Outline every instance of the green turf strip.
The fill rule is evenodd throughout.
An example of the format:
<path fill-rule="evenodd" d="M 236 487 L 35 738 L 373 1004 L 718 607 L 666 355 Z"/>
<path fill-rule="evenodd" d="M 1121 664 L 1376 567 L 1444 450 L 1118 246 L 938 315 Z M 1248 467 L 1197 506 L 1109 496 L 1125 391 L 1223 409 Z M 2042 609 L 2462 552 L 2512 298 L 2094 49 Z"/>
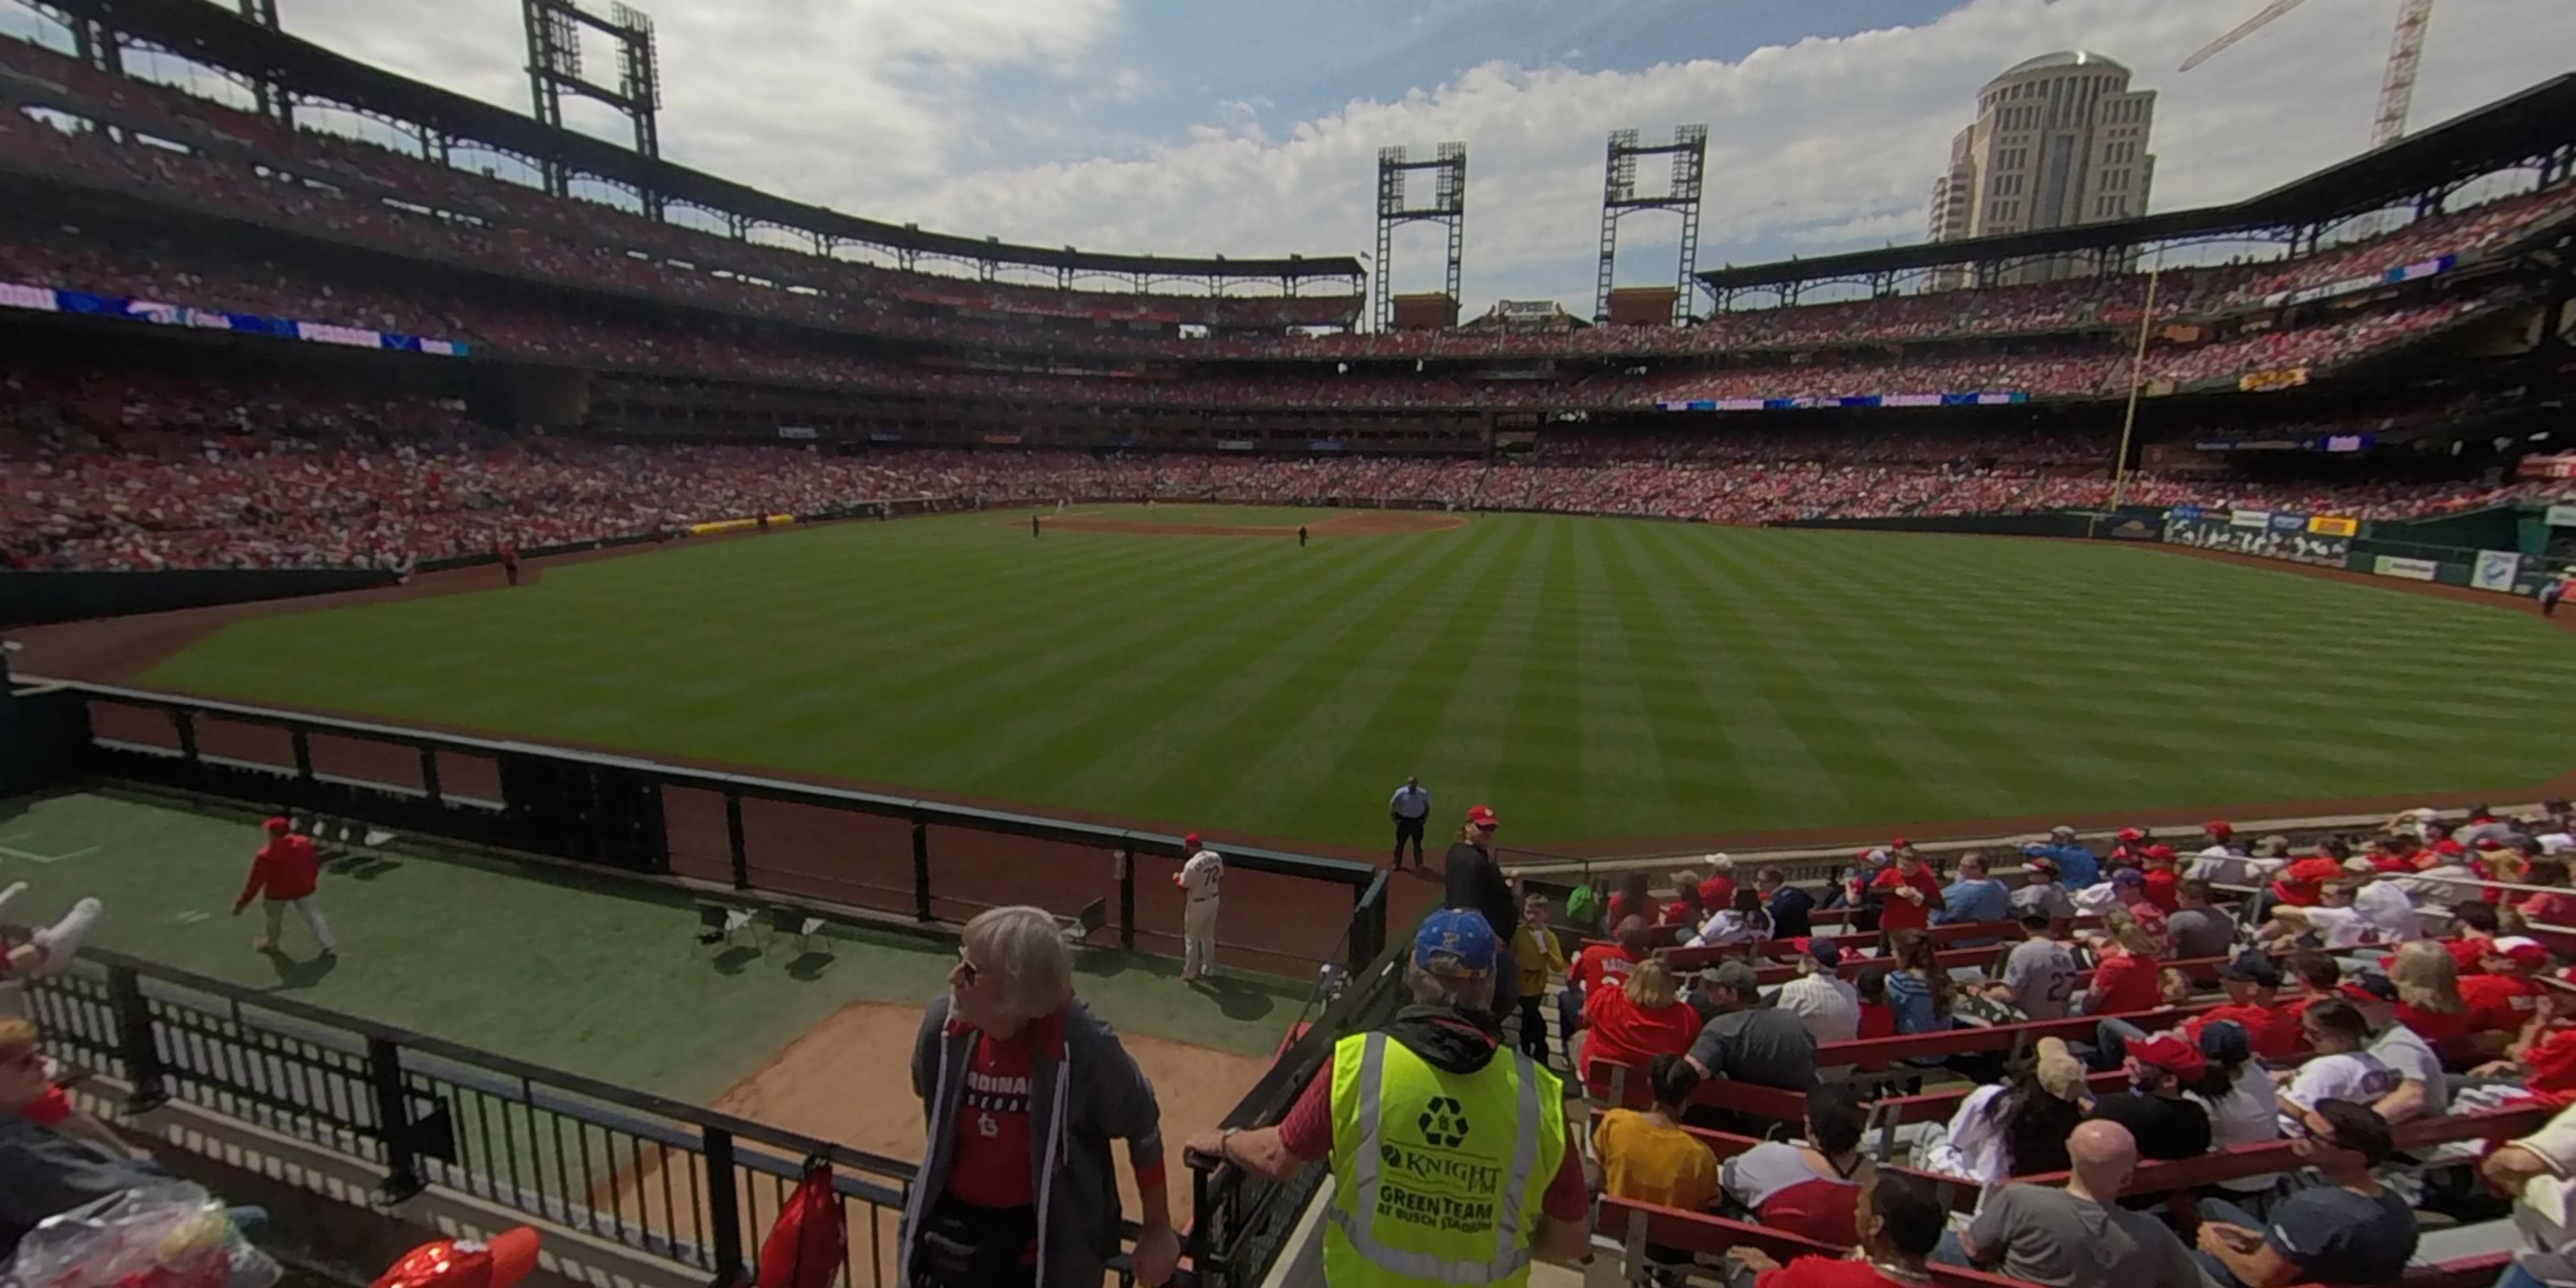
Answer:
<path fill-rule="evenodd" d="M 2112 545 L 1887 534 L 1744 530 L 1538 516 L 1482 516 L 1454 531 L 1294 542 L 1057 530 L 1036 541 L 1009 515 L 840 526 L 548 569 L 533 587 L 243 621 L 152 672 L 151 685 L 783 768 L 1244 832 L 1373 845 L 1384 839 L 1384 797 L 1412 771 L 1437 793 L 1439 820 L 1480 799 L 1498 806 L 1514 843 L 2516 786 L 2565 770 L 2568 748 L 2542 715 L 2576 688 L 2576 648 L 2507 599 L 2490 608 Z M 1144 522 L 1290 526 L 1331 512 L 1161 505 L 1083 509 Z"/>

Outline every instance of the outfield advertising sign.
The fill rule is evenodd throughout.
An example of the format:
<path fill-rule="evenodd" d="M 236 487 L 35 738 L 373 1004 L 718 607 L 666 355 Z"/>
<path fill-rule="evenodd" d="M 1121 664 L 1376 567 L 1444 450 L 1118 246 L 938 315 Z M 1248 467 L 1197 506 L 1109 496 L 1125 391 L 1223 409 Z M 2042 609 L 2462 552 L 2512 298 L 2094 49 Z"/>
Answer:
<path fill-rule="evenodd" d="M 2472 568 L 2471 585 L 2478 589 L 2510 594 L 2514 591 L 2523 556 L 2517 551 L 2481 550 Z"/>
<path fill-rule="evenodd" d="M 2418 558 L 2381 555 L 2374 558 L 2373 571 L 2378 575 L 2430 582 L 2436 578 L 2439 566 L 2435 561 Z"/>
<path fill-rule="evenodd" d="M 2169 508 L 2162 526 L 2162 540 L 2178 545 L 2231 552 L 2320 566 L 2342 567 L 2351 547 L 2350 520 L 2344 532 L 2317 529 L 2317 517 L 2295 512 L 2242 509 L 2215 511 L 2192 506 Z"/>

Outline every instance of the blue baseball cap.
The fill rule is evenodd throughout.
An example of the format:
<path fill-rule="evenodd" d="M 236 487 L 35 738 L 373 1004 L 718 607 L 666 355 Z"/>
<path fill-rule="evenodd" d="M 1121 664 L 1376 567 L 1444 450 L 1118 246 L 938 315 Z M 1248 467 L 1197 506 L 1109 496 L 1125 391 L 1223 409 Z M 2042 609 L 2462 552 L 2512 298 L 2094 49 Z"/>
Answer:
<path fill-rule="evenodd" d="M 1430 974 L 1457 979 L 1481 979 L 1493 974 L 1500 949 L 1493 929 L 1481 912 L 1471 909 L 1442 909 L 1429 914 L 1416 934 L 1413 959 L 1415 966 Z"/>

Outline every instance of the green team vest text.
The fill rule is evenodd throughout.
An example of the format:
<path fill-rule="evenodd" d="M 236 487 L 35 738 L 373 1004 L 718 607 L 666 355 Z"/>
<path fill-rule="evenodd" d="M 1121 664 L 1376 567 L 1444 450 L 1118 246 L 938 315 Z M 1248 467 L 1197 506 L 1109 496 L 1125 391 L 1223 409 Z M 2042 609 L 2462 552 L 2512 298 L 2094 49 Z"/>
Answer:
<path fill-rule="evenodd" d="M 1487 1067 L 1472 1075 L 1444 1073 L 1380 1031 L 1345 1036 L 1336 1046 L 1330 1095 L 1336 1189 L 1325 1235 L 1325 1280 L 1334 1287 L 1491 1284 L 1512 1288 L 1525 1284 L 1546 1186 L 1561 1165 L 1566 1139 L 1560 1079 L 1519 1053 L 1498 1051 Z"/>

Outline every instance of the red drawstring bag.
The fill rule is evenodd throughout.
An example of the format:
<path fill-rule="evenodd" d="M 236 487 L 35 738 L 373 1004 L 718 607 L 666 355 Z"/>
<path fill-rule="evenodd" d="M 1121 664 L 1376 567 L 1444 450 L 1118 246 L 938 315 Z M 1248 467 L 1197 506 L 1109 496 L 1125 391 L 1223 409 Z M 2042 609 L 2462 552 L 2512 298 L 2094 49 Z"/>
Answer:
<path fill-rule="evenodd" d="M 756 1288 L 829 1288 L 842 1269 L 846 1254 L 846 1228 L 842 1203 L 834 1191 L 829 1163 L 819 1159 L 808 1159 L 802 1180 L 787 1200 L 761 1248 L 757 1265 Z"/>

